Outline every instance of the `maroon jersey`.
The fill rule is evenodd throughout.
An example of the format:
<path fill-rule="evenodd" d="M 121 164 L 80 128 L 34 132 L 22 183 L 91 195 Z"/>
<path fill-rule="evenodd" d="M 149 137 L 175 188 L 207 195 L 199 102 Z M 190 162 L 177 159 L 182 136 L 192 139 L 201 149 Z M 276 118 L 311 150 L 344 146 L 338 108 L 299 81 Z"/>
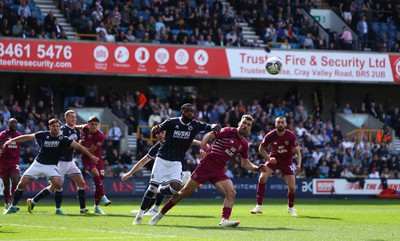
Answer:
<path fill-rule="evenodd" d="M 207 151 L 207 155 L 202 162 L 207 165 L 213 167 L 217 169 L 224 170 L 225 164 L 237 154 L 239 153 L 242 158 L 248 158 L 248 142 L 244 137 L 240 138 L 236 128 L 227 127 L 222 129 L 219 133 L 214 133 L 216 138 L 211 147 Z"/>
<path fill-rule="evenodd" d="M 1 147 L 0 154 L 0 166 L 6 167 L 5 166 L 19 165 L 20 159 L 20 143 L 13 142 L 3 148 L 3 144 L 8 140 L 21 135 L 17 130 L 14 134 L 10 133 L 8 129 L 3 131 L 0 134 L 0 143 Z"/>
<path fill-rule="evenodd" d="M 89 149 L 92 145 L 96 146 L 97 148 L 93 154 L 95 156 L 102 160 L 102 147 L 105 137 L 103 132 L 99 130 L 94 133 L 90 133 L 88 125 L 85 125 L 82 130 L 83 132 L 83 138 L 81 144 L 85 147 Z M 82 159 L 85 160 L 90 160 L 89 156 L 83 155 Z"/>
<path fill-rule="evenodd" d="M 270 151 L 269 155 L 277 160 L 277 165 L 284 166 L 288 165 L 292 165 L 293 161 L 293 153 L 294 155 L 293 148 L 298 146 L 298 141 L 295 135 L 292 131 L 286 129 L 284 135 L 279 137 L 276 130 L 271 131 L 265 135 L 261 144 L 264 147 L 269 147 Z"/>

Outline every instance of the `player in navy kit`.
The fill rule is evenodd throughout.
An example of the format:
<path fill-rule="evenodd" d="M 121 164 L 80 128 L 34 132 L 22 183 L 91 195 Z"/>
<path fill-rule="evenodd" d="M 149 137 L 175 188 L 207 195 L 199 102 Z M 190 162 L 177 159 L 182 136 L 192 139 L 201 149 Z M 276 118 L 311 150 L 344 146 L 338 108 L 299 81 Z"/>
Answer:
<path fill-rule="evenodd" d="M 58 161 L 58 166 L 62 182 L 63 184 L 65 173 L 74 181 L 77 186 L 78 190 L 78 197 L 80 205 L 80 213 L 84 214 L 88 212 L 86 208 L 85 187 L 85 182 L 82 174 L 80 170 L 73 161 L 73 156 L 74 148 L 67 148 L 61 153 L 59 163 Z M 81 139 L 80 131 L 75 128 L 77 117 L 75 110 L 69 110 L 65 112 L 64 116 L 66 124 L 61 126 L 61 132 L 63 136 L 67 137 L 71 140 L 78 141 Z M 54 185 L 51 185 L 41 190 L 34 198 L 27 199 L 27 203 L 28 211 L 31 213 L 35 205 L 44 197 L 55 191 Z M 64 212 L 60 209 L 61 205 L 61 202 L 56 203 L 56 214 L 60 215 L 64 215 Z"/>
<path fill-rule="evenodd" d="M 194 171 L 191 177 L 185 186 L 167 202 L 160 212 L 155 215 L 149 222 L 150 225 L 156 225 L 159 220 L 172 208 L 180 201 L 194 192 L 198 185 L 210 181 L 217 189 L 223 193 L 225 197 L 223 206 L 221 222 L 219 224 L 220 227 L 235 227 L 239 225 L 239 221 L 233 221 L 229 220 L 232 210 L 236 193 L 232 182 L 225 173 L 224 169 L 227 162 L 235 155 L 240 154 L 241 158 L 241 165 L 248 170 L 257 171 L 266 171 L 266 165 L 256 166 L 249 161 L 248 156 L 248 143 L 245 137 L 251 130 L 253 119 L 250 115 L 243 115 L 239 124 L 238 128 L 225 127 L 219 132 L 208 132 L 203 138 L 201 144 L 201 153 L 203 157 L 201 161 Z M 205 154 L 205 146 L 211 138 L 215 140 Z"/>
<path fill-rule="evenodd" d="M 59 163 L 60 155 L 67 148 L 72 147 L 79 150 L 84 154 L 89 156 L 93 162 L 97 162 L 98 158 L 94 156 L 81 145 L 73 140 L 71 140 L 60 134 L 60 130 L 61 122 L 57 119 L 52 119 L 48 122 L 50 131 L 42 131 L 32 134 L 22 135 L 11 139 L 5 142 L 3 146 L 6 146 L 14 142 L 18 143 L 28 141 L 34 141 L 36 140 L 40 147 L 39 152 L 31 166 L 26 170 L 17 186 L 14 196 L 14 199 L 10 208 L 3 213 L 8 214 L 16 213 L 19 209 L 17 206 L 18 202 L 23 195 L 23 191 L 27 185 L 38 178 L 43 175 L 49 180 L 51 181 L 55 188 L 55 197 L 56 203 L 61 201 L 62 195 L 62 183 L 57 164 Z"/>
<path fill-rule="evenodd" d="M 9 129 L 5 130 L 0 133 L 0 147 L 2 147 L 0 151 L 0 177 L 3 181 L 4 185 L 3 196 L 4 194 L 4 210 L 6 210 L 10 207 L 16 187 L 20 178 L 20 148 L 19 143 L 11 143 L 7 146 L 3 147 L 4 142 L 8 140 L 21 135 L 17 130 L 17 126 L 18 124 L 16 118 L 9 118 L 8 123 Z"/>
<path fill-rule="evenodd" d="M 280 169 L 283 177 L 288 187 L 288 211 L 291 216 L 298 216 L 294 209 L 295 193 L 296 189 L 295 184 L 295 180 L 294 173 L 301 171 L 301 155 L 296 136 L 292 131 L 286 129 L 287 123 L 286 118 L 282 116 L 278 116 L 275 120 L 275 125 L 276 129 L 266 134 L 259 146 L 259 152 L 267 161 L 267 172 L 260 174 L 257 190 L 256 200 L 257 204 L 255 208 L 251 210 L 252 214 L 262 214 L 262 205 L 267 179 L 274 173 L 276 169 Z M 297 165 L 296 166 L 296 170 L 293 169 L 293 154 L 296 154 Z M 271 148 L 270 149 L 269 155 L 265 149 L 267 147 Z"/>
<path fill-rule="evenodd" d="M 164 195 L 172 195 L 177 193 L 182 187 L 181 177 L 182 169 L 182 163 L 185 159 L 185 154 L 197 134 L 202 131 L 208 131 L 212 130 L 219 131 L 221 127 L 217 124 L 211 125 L 194 119 L 194 106 L 188 103 L 181 106 L 181 117 L 173 118 L 167 120 L 160 124 L 153 127 L 151 132 L 158 133 L 165 130 L 165 140 L 161 145 L 156 157 L 151 176 L 149 188 L 144 195 L 140 209 L 133 223 L 135 225 L 141 224 L 142 218 L 145 211 L 151 203 L 153 198 L 158 192 Z M 168 183 L 171 184 L 163 187 L 158 190 L 159 186 Z"/>

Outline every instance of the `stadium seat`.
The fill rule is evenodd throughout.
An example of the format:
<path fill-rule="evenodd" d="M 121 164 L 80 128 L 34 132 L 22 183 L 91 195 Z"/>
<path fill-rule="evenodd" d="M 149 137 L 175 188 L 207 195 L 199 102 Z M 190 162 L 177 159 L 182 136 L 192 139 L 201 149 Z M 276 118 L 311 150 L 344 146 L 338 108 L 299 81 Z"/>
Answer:
<path fill-rule="evenodd" d="M 380 22 L 380 27 L 381 31 L 387 31 L 385 32 L 389 31 L 389 25 L 386 23 L 382 22 L 381 24 Z"/>
<path fill-rule="evenodd" d="M 371 25 L 372 30 L 376 33 L 379 33 L 380 31 L 380 24 L 377 22 L 373 22 Z"/>

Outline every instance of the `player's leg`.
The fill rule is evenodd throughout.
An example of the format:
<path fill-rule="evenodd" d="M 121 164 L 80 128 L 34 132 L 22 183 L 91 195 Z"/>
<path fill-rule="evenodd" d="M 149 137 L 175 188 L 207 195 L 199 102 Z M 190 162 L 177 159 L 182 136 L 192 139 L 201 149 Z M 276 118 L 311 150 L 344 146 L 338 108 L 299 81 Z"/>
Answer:
<path fill-rule="evenodd" d="M 59 215 L 64 215 L 64 213 L 61 209 L 63 190 L 61 178 L 60 176 L 53 176 L 55 177 L 51 177 L 50 180 L 55 189 L 54 195 L 55 194 L 56 211 L 55 213 Z"/>
<path fill-rule="evenodd" d="M 103 215 L 105 214 L 101 209 L 99 206 L 101 199 L 104 194 L 104 188 L 100 174 L 97 168 L 93 167 L 95 168 L 90 169 L 90 172 L 94 180 L 95 185 L 94 202 L 94 212 L 99 214 Z"/>
<path fill-rule="evenodd" d="M 12 201 L 10 187 L 10 179 L 9 175 L 8 170 L 4 169 L 2 171 L 0 167 L 0 177 L 3 181 L 4 189 L 3 188 L 4 206 L 4 210 L 7 210 L 10 206 Z"/>
<path fill-rule="evenodd" d="M 296 214 L 294 207 L 295 197 L 296 186 L 295 188 L 295 179 L 294 175 L 284 175 L 284 179 L 288 187 L 288 191 L 287 195 L 288 201 L 288 211 L 291 216 L 297 216 L 297 212 Z"/>
<path fill-rule="evenodd" d="M 2 214 L 10 214 L 15 213 L 19 210 L 19 206 L 18 208 L 17 205 L 23 194 L 23 192 L 26 186 L 34 180 L 35 180 L 34 178 L 26 176 L 22 176 L 21 180 L 19 182 L 15 191 L 13 200 L 12 205 L 13 206 L 10 206 L 8 210 L 7 210 Z"/>
<path fill-rule="evenodd" d="M 19 181 L 21 177 L 20 172 L 19 174 L 19 170 L 15 170 L 15 172 L 12 172 L 11 175 L 11 200 L 12 200 L 16 189 Z"/>
<path fill-rule="evenodd" d="M 181 190 L 182 186 L 181 182 L 174 181 L 169 184 L 170 185 L 163 186 L 159 189 L 159 193 L 161 193 L 163 195 L 172 195 L 176 194 Z"/>
<path fill-rule="evenodd" d="M 254 214 L 262 214 L 262 208 L 263 198 L 265 193 L 265 189 L 266 183 L 269 177 L 273 174 L 274 170 L 267 166 L 267 171 L 265 172 L 261 172 L 260 175 L 258 182 L 256 193 L 256 207 L 251 210 L 251 213 Z"/>
<path fill-rule="evenodd" d="M 227 179 L 216 182 L 214 185 L 219 191 L 223 193 L 225 197 L 224 201 L 223 206 L 221 221 L 219 225 L 221 227 L 234 227 L 238 226 L 240 222 L 238 221 L 233 221 L 229 220 L 232 210 L 236 195 L 236 192 L 230 179 Z"/>
<path fill-rule="evenodd" d="M 172 196 L 164 206 L 161 211 L 154 216 L 149 222 L 150 225 L 156 225 L 167 212 L 171 209 L 179 202 L 183 199 L 189 196 L 195 191 L 199 184 L 200 183 L 192 179 L 189 179 L 189 180 L 183 188 L 176 194 Z"/>
<path fill-rule="evenodd" d="M 153 201 L 156 196 L 158 189 L 159 184 L 153 183 L 151 182 L 142 199 L 141 205 L 139 210 L 132 224 L 135 225 L 140 225 L 142 221 L 144 215 L 150 208 L 153 203 Z"/>
<path fill-rule="evenodd" d="M 99 189 L 99 193 L 101 200 L 102 203 L 106 206 L 110 205 L 112 203 L 111 200 L 109 200 L 105 194 L 103 182 L 105 172 L 104 168 L 104 164 L 102 160 L 100 160 L 96 165 L 96 167 L 100 175 L 100 177 L 101 185 Z"/>
<path fill-rule="evenodd" d="M 69 176 L 73 180 L 77 187 L 78 191 L 78 197 L 80 205 L 80 211 L 81 213 L 85 213 L 89 211 L 86 208 L 86 199 L 85 188 L 86 184 L 84 180 L 83 176 L 80 172 L 79 174 Z"/>
<path fill-rule="evenodd" d="M 54 186 L 50 185 L 44 188 L 33 197 L 35 198 L 28 198 L 26 201 L 27 206 L 29 214 L 30 212 L 31 214 L 36 204 L 43 198 L 54 192 L 55 189 Z"/>

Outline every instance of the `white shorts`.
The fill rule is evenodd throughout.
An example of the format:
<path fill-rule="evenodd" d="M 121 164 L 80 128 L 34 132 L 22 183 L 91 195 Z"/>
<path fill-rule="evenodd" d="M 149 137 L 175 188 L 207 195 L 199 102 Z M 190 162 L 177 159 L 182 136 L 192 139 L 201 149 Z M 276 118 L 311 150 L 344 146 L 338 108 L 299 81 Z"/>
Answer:
<path fill-rule="evenodd" d="M 44 165 L 40 163 L 35 160 L 28 169 L 24 172 L 23 176 L 26 176 L 35 180 L 43 175 L 49 180 L 53 178 L 54 177 L 60 177 L 60 174 L 57 165 Z"/>
<path fill-rule="evenodd" d="M 59 171 L 62 181 L 64 181 L 64 177 L 66 173 L 69 176 L 75 175 L 82 174 L 81 171 L 76 165 L 74 161 L 64 162 L 66 161 L 59 161 L 58 166 Z"/>
<path fill-rule="evenodd" d="M 342 17 L 344 18 L 342 19 L 348 20 L 352 20 L 352 16 L 351 12 L 343 12 Z"/>
<path fill-rule="evenodd" d="M 182 164 L 178 161 L 168 161 L 158 157 L 156 157 L 153 167 L 151 175 L 150 183 L 158 184 L 159 185 L 166 184 L 172 182 L 176 182 L 181 183 Z"/>

